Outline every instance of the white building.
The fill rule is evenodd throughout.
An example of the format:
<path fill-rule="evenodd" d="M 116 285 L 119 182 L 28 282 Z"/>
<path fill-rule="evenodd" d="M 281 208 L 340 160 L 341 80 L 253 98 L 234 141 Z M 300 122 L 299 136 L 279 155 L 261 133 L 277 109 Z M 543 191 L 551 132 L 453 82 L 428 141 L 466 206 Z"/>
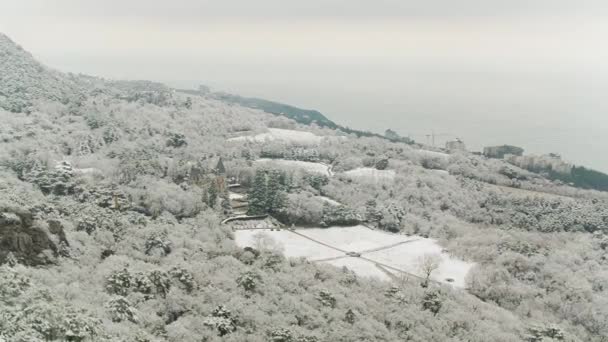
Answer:
<path fill-rule="evenodd" d="M 452 151 L 466 151 L 466 147 L 463 141 L 457 138 L 456 140 L 446 142 L 446 149 L 451 152 Z"/>

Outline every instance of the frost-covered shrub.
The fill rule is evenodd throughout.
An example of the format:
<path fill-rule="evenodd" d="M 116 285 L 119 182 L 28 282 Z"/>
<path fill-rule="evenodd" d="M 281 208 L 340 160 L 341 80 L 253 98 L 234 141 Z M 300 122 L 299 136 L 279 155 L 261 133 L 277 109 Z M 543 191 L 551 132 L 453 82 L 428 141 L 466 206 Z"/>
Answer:
<path fill-rule="evenodd" d="M 98 151 L 103 145 L 103 140 L 96 137 L 90 134 L 86 134 L 80 136 L 76 138 L 76 146 L 75 151 L 78 156 L 84 156 L 92 154 Z"/>
<path fill-rule="evenodd" d="M 172 250 L 171 245 L 172 245 L 170 240 L 168 240 L 168 235 L 166 231 L 152 232 L 145 240 L 145 254 L 150 255 L 165 256 L 169 254 Z"/>
<path fill-rule="evenodd" d="M 105 288 L 108 293 L 122 296 L 126 296 L 129 292 L 130 288 L 133 284 L 133 277 L 126 268 L 122 270 L 113 273 L 106 279 L 106 283 Z"/>
<path fill-rule="evenodd" d="M 368 224 L 370 224 L 381 229 L 393 232 L 399 232 L 401 227 L 402 222 L 405 216 L 405 211 L 403 208 L 392 202 L 384 205 L 380 208 L 378 208 L 376 200 L 367 200 L 366 205 L 365 218 Z"/>
<path fill-rule="evenodd" d="M 150 278 L 149 278 L 147 274 L 140 272 L 136 273 L 133 277 L 133 285 L 134 291 L 141 293 L 145 295 L 149 295 L 153 293 L 154 289 L 154 285 Z"/>
<path fill-rule="evenodd" d="M 278 271 L 283 263 L 285 259 L 285 257 L 281 254 L 275 251 L 268 251 L 267 253 L 263 253 L 262 257 L 258 260 L 260 260 L 261 267 L 265 269 L 269 269 L 274 271 Z"/>
<path fill-rule="evenodd" d="M 6 303 L 7 305 L 11 305 L 15 299 L 22 295 L 31 285 L 30 279 L 22 275 L 15 270 L 9 267 L 4 266 L 0 266 L 0 302 Z"/>
<path fill-rule="evenodd" d="M 165 144 L 169 147 L 179 148 L 187 145 L 187 143 L 185 135 L 180 133 L 176 133 L 172 132 L 173 133 L 168 133 L 168 138 Z"/>
<path fill-rule="evenodd" d="M 422 302 L 422 306 L 423 310 L 427 310 L 431 312 L 435 315 L 437 315 L 443 304 L 443 301 L 441 297 L 441 293 L 436 290 L 430 290 L 424 293 Z"/>
<path fill-rule="evenodd" d="M 287 328 L 274 328 L 267 331 L 267 335 L 270 342 L 318 342 L 320 341 L 318 337 L 314 336 L 305 335 L 301 335 L 297 336 L 293 331 Z"/>
<path fill-rule="evenodd" d="M 287 205 L 285 209 L 285 215 L 284 222 L 290 224 L 292 223 L 298 225 L 318 225 L 321 223 L 323 214 L 324 202 L 318 198 L 307 192 L 301 192 L 297 193 L 290 193 L 287 197 Z"/>
<path fill-rule="evenodd" d="M 154 147 L 142 148 L 126 148 L 122 147 L 112 154 L 111 155 L 116 157 L 120 162 L 116 171 L 116 179 L 122 184 L 127 184 L 142 177 L 147 176 L 160 177 L 164 175 L 166 168 L 161 162 L 156 152 Z M 152 179 L 147 179 L 143 182 L 151 180 Z"/>
<path fill-rule="evenodd" d="M 122 297 L 115 297 L 109 301 L 106 305 L 109 315 L 113 322 L 132 321 L 130 322 L 137 323 L 138 320 L 137 315 L 137 311 L 126 298 Z"/>
<path fill-rule="evenodd" d="M 429 156 L 423 156 L 421 160 L 421 166 L 427 169 L 444 169 L 447 167 L 447 163 L 444 158 Z"/>
<path fill-rule="evenodd" d="M 219 336 L 224 336 L 236 330 L 236 327 L 234 323 L 231 319 L 220 317 L 208 317 L 204 319 L 203 324 L 207 326 L 211 327 L 217 330 Z"/>
<path fill-rule="evenodd" d="M 271 342 L 292 342 L 294 341 L 294 337 L 292 332 L 288 329 L 284 328 L 277 328 L 270 330 L 268 333 L 269 338 Z"/>
<path fill-rule="evenodd" d="M 37 185 L 45 194 L 66 195 L 72 193 L 74 190 L 75 184 L 72 179 L 73 173 L 71 165 L 66 162 L 61 162 L 54 169 L 50 169 L 40 166 L 36 166 L 28 172 L 24 174 L 24 180 Z"/>
<path fill-rule="evenodd" d="M 108 145 L 119 140 L 121 137 L 121 132 L 119 128 L 112 124 L 105 127 L 102 133 L 102 138 L 105 144 Z"/>
<path fill-rule="evenodd" d="M 322 224 L 325 226 L 339 225 L 342 226 L 350 226 L 358 224 L 361 221 L 361 217 L 352 209 L 348 207 L 343 205 L 335 206 L 325 203 L 323 209 Z"/>
<path fill-rule="evenodd" d="M 378 170 L 386 170 L 388 167 L 389 163 L 389 159 L 387 158 L 379 158 L 375 163 L 374 167 Z"/>
<path fill-rule="evenodd" d="M 354 324 L 356 320 L 356 316 L 352 309 L 348 309 L 346 313 L 345 314 L 344 321 L 350 324 Z"/>
<path fill-rule="evenodd" d="M 322 290 L 317 293 L 316 299 L 324 306 L 325 306 L 333 308 L 336 306 L 337 301 L 335 297 L 329 291 L 325 290 Z"/>
<path fill-rule="evenodd" d="M 317 190 L 321 190 L 321 188 L 329 183 L 329 179 L 328 177 L 324 175 L 307 173 L 303 176 L 302 180 L 308 185 Z"/>
<path fill-rule="evenodd" d="M 175 267 L 170 271 L 170 275 L 175 279 L 184 287 L 187 292 L 191 292 L 196 287 L 196 283 L 194 279 L 194 278 L 190 272 L 182 268 L 176 267 Z"/>
<path fill-rule="evenodd" d="M 222 305 L 218 305 L 212 312 L 210 316 L 206 317 L 202 324 L 213 328 L 217 330 L 219 336 L 224 336 L 236 330 L 236 320 L 228 309 Z"/>
<path fill-rule="evenodd" d="M 137 209 L 146 214 L 153 217 L 157 217 L 165 211 L 170 213 L 177 218 L 195 217 L 203 208 L 203 190 L 193 186 L 192 189 L 185 190 L 178 185 L 150 177 L 141 177 L 128 191 L 130 200 Z"/>
<path fill-rule="evenodd" d="M 566 335 L 559 326 L 553 325 L 547 326 L 538 326 L 532 327 L 528 329 L 528 333 L 525 337 L 525 342 L 551 342 L 566 341 Z"/>
<path fill-rule="evenodd" d="M 68 304 L 56 301 L 55 297 L 49 292 L 40 288 L 38 284 L 33 284 L 30 279 L 20 274 L 14 269 L 2 265 L 0 269 L 0 314 L 0 338 L 6 333 L 6 341 L 26 342 L 33 341 L 83 341 L 97 336 L 99 321 L 93 318 L 83 310 L 76 310 Z"/>
<path fill-rule="evenodd" d="M 78 214 L 76 224 L 76 230 L 80 231 L 84 231 L 88 234 L 92 234 L 95 230 L 102 230 L 111 232 L 115 238 L 119 238 L 124 234 L 127 224 L 136 224 L 132 219 L 130 223 L 124 219 L 131 216 L 119 216 L 108 209 L 98 207 L 87 206 L 78 209 L 81 211 Z M 132 218 L 136 221 L 135 217 Z"/>
<path fill-rule="evenodd" d="M 115 186 L 109 185 L 99 185 L 101 186 L 87 187 L 80 187 L 76 190 L 78 193 L 77 197 L 80 202 L 92 202 L 101 207 L 110 209 L 123 211 L 131 208 L 131 204 L 126 194 Z"/>
<path fill-rule="evenodd" d="M 153 285 L 154 287 L 154 292 L 158 294 L 162 297 L 166 297 L 166 296 L 169 291 L 171 287 L 171 280 L 168 274 L 165 272 L 157 270 L 149 272 L 148 277 Z"/>
<path fill-rule="evenodd" d="M 239 287 L 243 288 L 245 291 L 249 292 L 253 292 L 256 288 L 261 279 L 260 275 L 254 272 L 250 271 L 249 271 L 240 275 L 236 280 Z"/>
<path fill-rule="evenodd" d="M 98 335 L 98 328 L 99 322 L 82 313 L 71 312 L 64 317 L 62 326 L 63 334 L 67 341 L 81 342 Z"/>
<path fill-rule="evenodd" d="M 89 128 L 93 130 L 96 129 L 100 128 L 106 124 L 108 119 L 101 114 L 99 113 L 89 113 L 84 116 L 84 118 L 86 123 Z"/>

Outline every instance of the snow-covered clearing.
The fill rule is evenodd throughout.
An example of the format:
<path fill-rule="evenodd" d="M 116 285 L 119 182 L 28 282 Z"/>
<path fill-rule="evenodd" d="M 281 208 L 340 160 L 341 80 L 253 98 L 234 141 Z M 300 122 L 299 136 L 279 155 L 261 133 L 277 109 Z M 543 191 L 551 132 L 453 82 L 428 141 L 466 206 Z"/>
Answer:
<path fill-rule="evenodd" d="M 351 178 L 372 181 L 390 181 L 394 180 L 396 174 L 394 170 L 379 170 L 372 168 L 358 168 L 344 172 L 344 176 L 345 175 Z"/>
<path fill-rule="evenodd" d="M 231 192 L 229 194 L 229 199 L 234 200 L 241 200 L 245 199 L 245 195 Z"/>
<path fill-rule="evenodd" d="M 312 241 L 295 234 L 287 230 L 238 230 L 234 232 L 236 244 L 241 247 L 252 247 L 256 248 L 256 235 L 260 234 L 264 234 L 272 238 L 284 248 L 283 252 L 286 257 L 304 257 L 308 259 L 322 259 L 336 257 L 343 255 L 343 253 Z"/>
<path fill-rule="evenodd" d="M 317 198 L 318 198 L 324 202 L 328 203 L 332 205 L 338 206 L 342 204 L 328 197 L 324 196 L 317 196 Z"/>
<path fill-rule="evenodd" d="M 263 158 L 255 161 L 256 164 L 273 164 L 277 166 L 295 169 L 301 169 L 313 173 L 317 173 L 329 176 L 333 176 L 329 166 L 325 164 L 321 163 L 309 162 L 292 160 L 278 159 L 271 159 Z"/>
<path fill-rule="evenodd" d="M 261 142 L 278 140 L 302 144 L 316 144 L 320 143 L 323 139 L 323 137 L 314 134 L 310 132 L 290 130 L 286 129 L 269 128 L 267 132 L 259 134 L 252 136 L 244 136 L 236 137 L 228 139 L 228 141 L 246 141 Z"/>
<path fill-rule="evenodd" d="M 437 174 L 444 175 L 449 175 L 449 171 L 446 170 L 434 169 L 429 170 Z"/>
<path fill-rule="evenodd" d="M 352 271 L 359 276 L 364 277 L 369 277 L 377 279 L 386 281 L 390 281 L 392 279 L 387 274 L 377 267 L 368 261 L 360 258 L 349 257 L 347 258 L 343 258 L 332 260 L 327 261 L 327 263 L 337 267 L 346 267 Z"/>
<path fill-rule="evenodd" d="M 284 254 L 288 257 L 304 257 L 312 261 L 325 262 L 339 267 L 346 266 L 360 276 L 377 278 L 383 280 L 391 280 L 390 276 L 376 266 L 376 262 L 418 276 L 424 276 L 421 267 L 421 259 L 428 255 L 432 255 L 437 258 L 438 268 L 432 273 L 431 278 L 437 281 L 451 284 L 457 287 L 465 287 L 465 277 L 474 264 L 462 261 L 448 255 L 435 240 L 414 236 L 399 235 L 370 229 L 365 226 L 299 229 L 294 232 L 286 230 L 243 230 L 235 231 L 236 244 L 242 247 L 250 246 L 255 248 L 260 235 L 269 237 L 282 247 Z M 356 252 L 361 254 L 361 258 L 348 256 L 344 252 Z M 398 278 L 404 274 L 395 270 L 387 269 Z"/>
<path fill-rule="evenodd" d="M 96 168 L 73 168 L 73 172 L 76 174 L 90 174 L 101 175 L 103 174 L 102 171 Z"/>
<path fill-rule="evenodd" d="M 443 248 L 434 240 L 430 239 L 422 238 L 391 249 L 382 250 L 368 253 L 366 257 L 375 261 L 386 264 L 407 272 L 421 276 L 420 267 L 420 258 L 426 255 L 437 255 L 441 260 L 437 269 L 431 274 L 431 279 L 442 282 L 444 282 L 448 279 L 453 279 L 452 284 L 458 287 L 465 287 L 465 277 L 474 264 L 468 263 L 451 257 L 446 253 L 442 252 Z"/>
<path fill-rule="evenodd" d="M 356 226 L 352 227 L 318 228 L 304 229 L 297 231 L 309 237 L 323 242 L 343 250 L 361 252 L 367 250 L 400 242 L 412 240 L 414 238 L 404 235 L 392 234 L 375 230 L 362 226 Z"/>
<path fill-rule="evenodd" d="M 447 159 L 449 158 L 449 154 L 441 152 L 426 150 L 421 150 L 418 150 L 420 154 L 425 155 L 430 157 L 434 157 Z"/>

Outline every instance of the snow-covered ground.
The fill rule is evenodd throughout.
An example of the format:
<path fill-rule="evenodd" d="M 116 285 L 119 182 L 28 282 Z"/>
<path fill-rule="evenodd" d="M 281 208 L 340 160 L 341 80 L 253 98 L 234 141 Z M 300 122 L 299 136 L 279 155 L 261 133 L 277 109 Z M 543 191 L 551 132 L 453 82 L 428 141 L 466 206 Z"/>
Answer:
<path fill-rule="evenodd" d="M 327 263 L 337 267 L 346 267 L 352 271 L 359 276 L 364 277 L 368 277 L 377 279 L 385 281 L 390 281 L 391 279 L 387 274 L 371 263 L 369 261 L 358 258 L 348 257 L 350 258 L 343 258 L 332 260 L 327 261 Z"/>
<path fill-rule="evenodd" d="M 287 230 L 238 230 L 234 231 L 236 244 L 241 247 L 252 247 L 256 248 L 256 234 L 265 234 L 273 239 L 284 248 L 283 252 L 286 257 L 304 257 L 308 259 L 322 259 L 336 257 L 343 255 L 341 252 L 322 245 L 302 237 Z"/>
<path fill-rule="evenodd" d="M 241 200 L 245 198 L 245 195 L 231 192 L 229 194 L 229 199 L 234 200 Z"/>
<path fill-rule="evenodd" d="M 359 252 L 400 242 L 412 240 L 414 238 L 404 235 L 393 234 L 372 229 L 362 226 L 355 226 L 353 227 L 321 228 L 311 228 L 297 231 L 307 236 L 343 250 Z"/>
<path fill-rule="evenodd" d="M 263 158 L 255 161 L 256 164 L 263 164 L 276 165 L 280 167 L 285 167 L 289 168 L 300 169 L 313 173 L 317 173 L 329 176 L 332 176 L 332 174 L 329 166 L 325 164 L 321 163 L 309 162 L 292 160 L 278 159 L 271 159 Z"/>
<path fill-rule="evenodd" d="M 328 203 L 332 205 L 338 206 L 342 204 L 328 197 L 324 196 L 317 196 L 317 198 L 318 198 L 324 202 Z"/>
<path fill-rule="evenodd" d="M 96 168 L 73 168 L 74 175 L 75 174 L 92 174 L 101 175 L 103 174 L 102 171 Z"/>
<path fill-rule="evenodd" d="M 396 174 L 394 170 L 378 170 L 374 168 L 357 168 L 355 169 L 344 172 L 344 176 L 345 175 L 352 178 L 357 179 L 372 181 L 390 181 L 394 180 Z"/>
<path fill-rule="evenodd" d="M 288 257 L 304 257 L 312 261 L 326 262 L 339 267 L 346 266 L 360 276 L 377 278 L 383 280 L 390 280 L 389 276 L 377 267 L 375 263 L 380 263 L 419 276 L 424 276 L 420 267 L 422 257 L 434 255 L 438 261 L 438 267 L 432 274 L 432 279 L 459 287 L 465 287 L 465 277 L 474 264 L 457 259 L 444 252 L 442 247 L 434 240 L 415 236 L 409 236 L 389 233 L 370 229 L 364 226 L 346 227 L 298 229 L 295 233 L 287 230 L 240 230 L 235 232 L 236 244 L 242 247 L 248 246 L 255 247 L 256 234 L 263 234 L 271 238 L 283 247 L 284 254 Z M 362 258 L 349 257 L 339 250 L 347 252 L 354 252 L 361 253 Z M 399 271 L 390 270 L 396 277 L 403 275 Z"/>
<path fill-rule="evenodd" d="M 449 154 L 441 152 L 426 150 L 421 150 L 418 150 L 420 154 L 426 155 L 427 156 L 441 158 L 447 159 L 451 156 Z"/>
<path fill-rule="evenodd" d="M 310 132 L 292 130 L 284 129 L 273 128 L 269 128 L 267 132 L 251 136 L 244 136 L 236 137 L 228 139 L 228 141 L 244 141 L 263 142 L 267 141 L 280 140 L 284 141 L 297 143 L 302 144 L 316 144 L 320 143 L 323 139 L 323 137 L 314 134 Z"/>
<path fill-rule="evenodd" d="M 448 279 L 453 279 L 452 285 L 459 287 L 465 287 L 465 277 L 474 264 L 468 263 L 451 257 L 446 253 L 442 252 L 443 248 L 434 240 L 425 238 L 421 238 L 393 248 L 367 253 L 366 257 L 375 261 L 389 265 L 412 274 L 421 275 L 420 269 L 420 258 L 426 255 L 437 255 L 440 259 L 439 268 L 432 273 L 431 279 L 442 282 L 444 282 Z"/>
<path fill-rule="evenodd" d="M 449 171 L 445 170 L 436 169 L 432 169 L 429 171 L 442 175 L 449 175 Z"/>

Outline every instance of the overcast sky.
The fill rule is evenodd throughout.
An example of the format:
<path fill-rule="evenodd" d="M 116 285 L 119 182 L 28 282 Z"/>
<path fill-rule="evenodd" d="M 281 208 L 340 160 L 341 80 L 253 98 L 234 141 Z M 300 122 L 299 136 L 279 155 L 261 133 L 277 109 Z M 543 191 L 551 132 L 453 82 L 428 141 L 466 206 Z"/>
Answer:
<path fill-rule="evenodd" d="M 432 130 L 446 137 L 460 136 L 476 148 L 493 143 L 521 143 L 532 153 L 560 152 L 570 159 L 608 171 L 608 107 L 604 99 L 608 83 L 608 1 L 592 0 L 429 0 L 425 1 L 395 0 L 220 1 L 190 0 L 157 1 L 151 0 L 19 0 L 0 2 L 0 29 L 46 64 L 57 69 L 114 78 L 147 79 L 163 81 L 176 86 L 195 86 L 200 83 L 222 90 L 283 101 L 303 107 L 319 109 L 333 119 L 350 126 L 380 131 L 390 126 L 421 141 Z"/>

